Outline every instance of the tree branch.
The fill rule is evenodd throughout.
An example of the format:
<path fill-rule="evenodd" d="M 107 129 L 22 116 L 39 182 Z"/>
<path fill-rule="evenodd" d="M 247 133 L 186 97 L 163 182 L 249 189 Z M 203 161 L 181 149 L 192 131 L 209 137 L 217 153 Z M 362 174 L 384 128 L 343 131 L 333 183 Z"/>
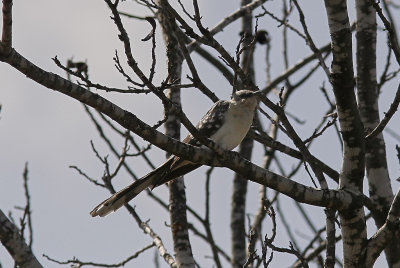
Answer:
<path fill-rule="evenodd" d="M 364 128 L 359 114 L 356 97 L 354 91 L 354 75 L 352 55 L 352 40 L 351 29 L 348 16 L 346 1 L 336 1 L 324 0 L 327 14 L 332 46 L 332 50 L 333 58 L 331 68 L 331 82 L 336 101 L 337 112 L 343 141 L 343 155 L 339 186 L 342 189 L 347 189 L 353 192 L 362 193 L 363 189 L 363 182 L 365 170 L 365 149 Z M 364 267 L 365 263 L 365 256 L 361 253 L 367 237 L 364 210 L 361 207 L 350 210 L 339 210 L 340 219 L 342 228 L 343 244 L 343 257 L 345 266 L 354 267 Z"/>
<path fill-rule="evenodd" d="M 389 211 L 385 224 L 369 239 L 367 247 L 366 258 L 366 267 L 372 267 L 376 260 L 379 256 L 384 248 L 394 239 L 398 239 L 400 233 L 399 228 L 400 224 L 399 220 L 400 214 L 400 188 L 394 198 Z"/>
<path fill-rule="evenodd" d="M 241 17 L 255 9 L 260 6 L 268 0 L 257 0 L 252 2 L 245 5 L 243 5 L 237 10 L 229 15 L 219 22 L 212 28 L 209 31 L 211 35 L 215 35 L 219 32 L 223 31 L 224 28 Z M 188 48 L 189 52 L 190 52 L 200 45 L 200 42 L 197 40 L 191 42 L 188 46 Z"/>
<path fill-rule="evenodd" d="M 44 254 L 42 255 L 48 260 L 58 264 L 70 264 L 72 268 L 73 267 L 93 266 L 94 267 L 105 267 L 109 268 L 114 267 L 122 267 L 126 264 L 132 260 L 136 258 L 142 253 L 149 249 L 154 247 L 156 245 L 153 241 L 153 243 L 146 246 L 140 250 L 139 250 L 132 255 L 121 261 L 117 263 L 112 264 L 108 264 L 92 262 L 82 261 L 74 257 L 73 259 L 65 261 L 59 261 L 52 258 Z"/>
<path fill-rule="evenodd" d="M 246 174 L 248 179 L 272 188 L 292 197 L 297 201 L 311 204 L 319 206 L 326 206 L 333 207 L 338 209 L 348 207 L 353 204 L 361 204 L 362 200 L 361 196 L 357 197 L 345 191 L 338 191 L 332 190 L 326 191 L 313 189 L 300 184 L 250 163 L 233 152 L 225 152 L 223 157 L 216 158 L 214 153 L 207 149 L 200 148 L 185 144 L 162 134 L 139 119 L 133 114 L 123 109 L 100 96 L 85 89 L 55 74 L 46 72 L 28 61 L 13 49 L 7 57 L 3 57 L 2 60 L 8 63 L 33 80 L 46 87 L 58 91 L 92 107 L 111 118 L 125 128 L 133 132 L 154 145 L 164 150 L 197 163 L 215 166 L 224 166 L 242 174 Z M 360 199 L 355 203 L 353 198 Z"/>
<path fill-rule="evenodd" d="M 3 19 L 2 39 L 1 41 L 0 52 L 3 53 L 7 53 L 11 47 L 12 45 L 12 9 L 13 1 L 11 0 L 3 0 L 3 5 L 2 9 Z M 4 51 L 1 50 L 4 49 Z"/>
<path fill-rule="evenodd" d="M 43 267 L 36 258 L 29 247 L 21 236 L 19 231 L 15 225 L 7 218 L 0 209 L 0 240 L 16 263 L 18 265 L 22 268 L 41 268 Z"/>

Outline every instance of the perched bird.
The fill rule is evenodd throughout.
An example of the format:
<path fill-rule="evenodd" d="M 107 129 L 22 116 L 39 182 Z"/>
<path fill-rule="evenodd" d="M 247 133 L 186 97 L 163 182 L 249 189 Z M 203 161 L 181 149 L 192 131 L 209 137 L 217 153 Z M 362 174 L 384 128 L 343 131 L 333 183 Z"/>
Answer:
<path fill-rule="evenodd" d="M 233 94 L 232 100 L 223 100 L 217 101 L 196 126 L 200 134 L 211 139 L 218 145 L 227 150 L 231 150 L 238 146 L 244 138 L 249 130 L 253 120 L 254 113 L 258 103 L 257 95 L 254 91 L 246 90 L 240 90 Z M 104 216 L 126 204 L 141 192 L 149 187 L 152 189 L 178 177 L 188 173 L 201 166 L 201 164 L 194 163 L 176 156 L 172 155 L 160 166 L 149 173 L 113 195 L 98 205 L 90 212 L 91 216 Z M 182 142 L 196 146 L 201 146 L 201 145 L 190 133 Z"/>

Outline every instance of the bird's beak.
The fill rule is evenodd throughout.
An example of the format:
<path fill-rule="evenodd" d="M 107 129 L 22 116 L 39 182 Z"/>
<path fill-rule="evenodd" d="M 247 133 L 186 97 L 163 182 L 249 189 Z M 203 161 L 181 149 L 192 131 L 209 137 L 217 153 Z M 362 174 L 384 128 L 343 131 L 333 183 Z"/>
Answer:
<path fill-rule="evenodd" d="M 258 90 L 259 91 L 254 91 L 253 94 L 253 96 L 256 96 L 258 98 L 259 95 L 264 94 L 262 92 Z"/>

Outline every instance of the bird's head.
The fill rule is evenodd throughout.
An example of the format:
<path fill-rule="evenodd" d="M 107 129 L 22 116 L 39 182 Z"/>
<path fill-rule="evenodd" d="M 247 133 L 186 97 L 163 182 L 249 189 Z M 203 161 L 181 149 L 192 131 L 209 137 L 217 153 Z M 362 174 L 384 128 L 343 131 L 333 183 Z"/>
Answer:
<path fill-rule="evenodd" d="M 232 101 L 250 106 L 255 108 L 257 106 L 258 102 L 258 100 L 257 95 L 258 95 L 257 91 L 245 90 L 240 90 L 235 92 L 234 92 L 232 97 Z"/>

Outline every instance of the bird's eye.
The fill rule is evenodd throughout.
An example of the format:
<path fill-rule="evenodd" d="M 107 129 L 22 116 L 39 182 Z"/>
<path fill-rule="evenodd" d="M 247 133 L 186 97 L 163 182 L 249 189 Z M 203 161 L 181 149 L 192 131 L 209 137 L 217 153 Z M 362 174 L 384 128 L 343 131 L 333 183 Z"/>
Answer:
<path fill-rule="evenodd" d="M 239 98 L 244 99 L 248 98 L 253 95 L 252 94 L 252 93 L 245 93 L 239 96 L 241 97 Z"/>

